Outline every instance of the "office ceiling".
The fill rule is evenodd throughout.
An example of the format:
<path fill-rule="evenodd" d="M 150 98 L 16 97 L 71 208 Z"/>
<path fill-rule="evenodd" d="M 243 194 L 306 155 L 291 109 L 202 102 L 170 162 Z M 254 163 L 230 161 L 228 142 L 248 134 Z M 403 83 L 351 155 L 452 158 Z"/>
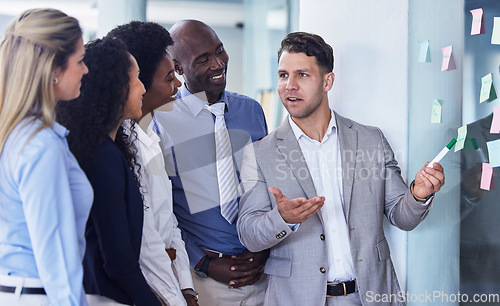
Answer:
<path fill-rule="evenodd" d="M 154 21 L 163 24 L 171 24 L 178 20 L 187 18 L 200 19 L 214 26 L 235 26 L 238 22 L 242 22 L 244 17 L 243 12 L 243 0 L 147 0 L 147 20 Z M 27 9 L 37 7 L 51 7 L 59 9 L 74 17 L 78 18 L 84 28 L 93 29 L 97 27 L 98 9 L 98 0 L 0 0 L 0 15 L 15 16 Z"/>

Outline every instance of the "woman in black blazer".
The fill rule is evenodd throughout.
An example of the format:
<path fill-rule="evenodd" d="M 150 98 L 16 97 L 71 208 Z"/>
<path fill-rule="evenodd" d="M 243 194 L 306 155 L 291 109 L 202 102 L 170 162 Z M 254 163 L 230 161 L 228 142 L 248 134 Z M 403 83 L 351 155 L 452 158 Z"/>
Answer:
<path fill-rule="evenodd" d="M 135 160 L 136 149 L 133 145 L 133 135 L 127 135 L 121 125 L 124 120 L 141 118 L 142 99 L 145 89 L 139 78 L 139 69 L 136 61 L 120 42 L 110 39 L 94 41 L 86 45 L 85 63 L 89 68 L 89 73 L 82 81 L 81 94 L 78 99 L 59 104 L 57 108 L 57 119 L 69 129 L 68 141 L 72 151 L 89 178 L 94 190 L 94 201 L 86 229 L 87 246 L 84 259 L 84 285 L 90 305 L 113 302 L 129 305 L 161 305 L 144 278 L 139 266 L 139 260 L 143 220 L 143 205 L 142 198 L 138 185 L 138 166 Z"/>

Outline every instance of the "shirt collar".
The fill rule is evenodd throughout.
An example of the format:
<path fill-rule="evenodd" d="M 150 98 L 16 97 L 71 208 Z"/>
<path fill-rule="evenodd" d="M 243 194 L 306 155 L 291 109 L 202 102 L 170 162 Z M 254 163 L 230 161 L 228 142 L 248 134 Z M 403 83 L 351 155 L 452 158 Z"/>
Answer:
<path fill-rule="evenodd" d="M 160 142 L 160 138 L 159 137 L 152 129 L 148 127 L 146 133 L 137 123 L 135 126 L 135 130 L 137 131 L 138 135 L 138 140 L 144 144 L 148 148 L 155 144 Z"/>
<path fill-rule="evenodd" d="M 203 109 L 205 105 L 208 105 L 208 102 L 206 100 L 206 96 L 204 92 L 192 94 L 187 88 L 185 83 L 180 89 L 180 96 L 194 117 L 197 117 Z M 221 98 L 215 103 L 224 102 L 228 111 L 230 108 L 230 104 L 227 98 L 227 96 L 225 89 L 222 93 Z"/>
<path fill-rule="evenodd" d="M 160 139 L 158 135 L 148 127 L 147 132 L 143 131 L 141 127 L 140 127 L 138 123 L 137 122 L 134 126 L 134 130 L 136 131 L 137 135 L 137 139 L 147 147 L 151 147 L 155 142 L 158 143 L 160 142 Z M 132 129 L 132 124 L 131 120 L 133 119 L 127 119 L 129 120 L 124 120 L 122 124 L 123 128 L 128 132 L 126 133 L 131 133 Z"/>
<path fill-rule="evenodd" d="M 309 139 L 310 139 L 302 130 L 291 118 L 292 117 L 288 116 L 289 123 L 295 136 L 298 141 L 302 135 L 303 136 Z M 331 109 L 331 118 L 328 125 L 326 134 L 323 139 L 326 139 L 330 134 L 334 132 L 334 127 L 336 130 L 336 121 L 334 112 Z"/>
<path fill-rule="evenodd" d="M 65 138 L 69 133 L 69 132 L 65 127 L 60 124 L 56 122 L 54 122 L 54 124 L 53 129 L 56 134 L 57 135 L 62 138 Z"/>

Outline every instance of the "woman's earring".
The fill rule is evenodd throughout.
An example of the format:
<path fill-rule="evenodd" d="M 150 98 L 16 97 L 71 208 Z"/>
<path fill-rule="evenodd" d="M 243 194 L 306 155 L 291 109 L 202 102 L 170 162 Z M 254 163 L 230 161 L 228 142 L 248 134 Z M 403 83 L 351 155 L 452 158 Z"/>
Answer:
<path fill-rule="evenodd" d="M 57 77 L 55 77 L 53 81 L 54 84 L 58 84 L 59 81 Z"/>

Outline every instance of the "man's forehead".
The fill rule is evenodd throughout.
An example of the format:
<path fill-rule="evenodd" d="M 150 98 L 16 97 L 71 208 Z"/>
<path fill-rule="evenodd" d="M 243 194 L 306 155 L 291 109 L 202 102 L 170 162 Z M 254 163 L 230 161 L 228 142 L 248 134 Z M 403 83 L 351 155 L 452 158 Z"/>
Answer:
<path fill-rule="evenodd" d="M 215 33 L 206 33 L 198 32 L 191 35 L 186 35 L 181 37 L 177 42 L 177 47 L 181 56 L 196 57 L 207 52 L 212 52 L 222 43 L 218 37 Z M 174 40 L 174 47 L 176 43 Z"/>
<path fill-rule="evenodd" d="M 317 59 L 313 56 L 309 56 L 302 52 L 292 52 L 284 51 L 281 55 L 279 62 L 279 69 L 305 70 L 310 70 L 318 67 Z"/>

